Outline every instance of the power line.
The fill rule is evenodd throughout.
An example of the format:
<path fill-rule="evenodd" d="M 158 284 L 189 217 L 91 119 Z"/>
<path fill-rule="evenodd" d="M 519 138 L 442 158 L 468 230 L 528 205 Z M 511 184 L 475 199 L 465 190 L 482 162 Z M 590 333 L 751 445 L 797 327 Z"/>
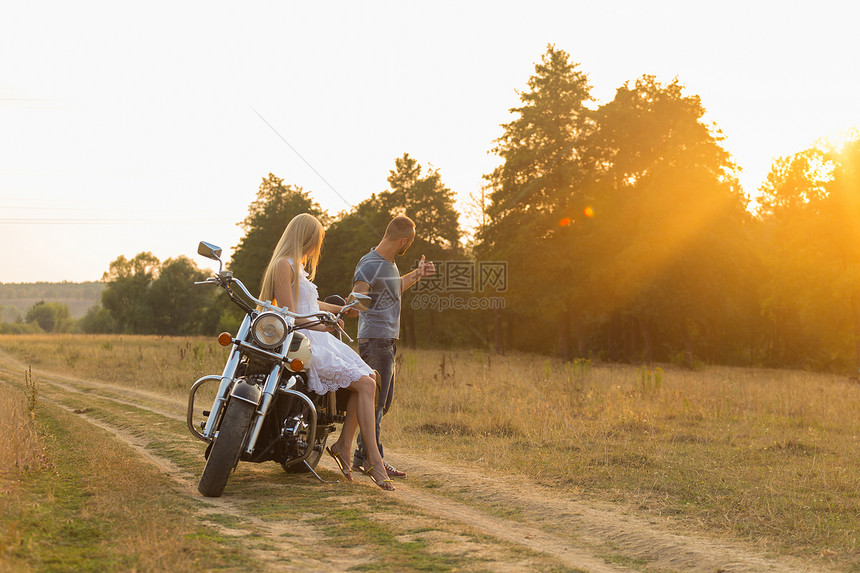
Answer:
<path fill-rule="evenodd" d="M 251 107 L 252 111 L 292 150 L 294 154 L 310 168 L 317 176 L 324 183 L 342 200 L 354 211 L 355 207 L 342 195 L 334 187 L 304 156 L 300 154 L 298 150 L 267 120 L 255 109 Z M 366 218 L 360 217 L 363 223 L 367 226 L 370 231 L 381 238 L 379 230 L 372 226 Z"/>

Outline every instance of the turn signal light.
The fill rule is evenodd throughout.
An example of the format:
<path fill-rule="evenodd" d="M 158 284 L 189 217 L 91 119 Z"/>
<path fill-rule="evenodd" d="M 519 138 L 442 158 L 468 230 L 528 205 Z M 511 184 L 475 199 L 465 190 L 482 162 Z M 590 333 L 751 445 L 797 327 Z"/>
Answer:
<path fill-rule="evenodd" d="M 218 341 L 220 345 L 225 346 L 229 346 L 232 342 L 232 337 L 230 333 L 226 332 L 222 332 L 218 337 Z"/>
<path fill-rule="evenodd" d="M 290 367 L 292 371 L 297 372 L 301 371 L 303 369 L 304 365 L 302 360 L 300 359 L 294 359 L 290 361 Z"/>

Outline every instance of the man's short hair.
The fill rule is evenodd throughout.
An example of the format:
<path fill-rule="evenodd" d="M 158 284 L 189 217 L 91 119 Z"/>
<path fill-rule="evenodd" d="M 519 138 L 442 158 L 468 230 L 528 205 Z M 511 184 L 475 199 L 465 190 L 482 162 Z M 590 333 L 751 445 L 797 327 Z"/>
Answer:
<path fill-rule="evenodd" d="M 384 236 L 387 239 L 398 240 L 402 238 L 411 238 L 415 233 L 415 224 L 407 215 L 398 215 L 389 223 Z"/>

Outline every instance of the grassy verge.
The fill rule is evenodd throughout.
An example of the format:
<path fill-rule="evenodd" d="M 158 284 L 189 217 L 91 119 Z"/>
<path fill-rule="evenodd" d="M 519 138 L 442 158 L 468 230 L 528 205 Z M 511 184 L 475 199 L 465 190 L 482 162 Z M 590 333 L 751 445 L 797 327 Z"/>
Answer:
<path fill-rule="evenodd" d="M 6 570 L 70 571 L 136 570 L 143 571 L 199 571 L 241 565 L 254 570 L 253 563 L 235 541 L 221 536 L 213 529 L 202 525 L 194 518 L 191 503 L 177 494 L 168 479 L 122 444 L 106 437 L 103 431 L 51 405 L 40 404 L 37 408 L 37 426 L 43 450 L 43 462 L 38 468 L 4 473 L 0 479 L 3 494 L 0 498 L 0 558 Z"/>
<path fill-rule="evenodd" d="M 32 385 L 30 375 L 27 373 L 22 375 L 19 385 L 21 389 L 12 386 L 4 387 L 4 391 L 0 392 L 0 436 L 4 436 L 0 443 L 0 471 L 4 474 L 18 473 L 36 469 L 44 465 L 45 460 L 37 434 L 35 422 L 35 406 L 37 401 L 36 388 Z"/>

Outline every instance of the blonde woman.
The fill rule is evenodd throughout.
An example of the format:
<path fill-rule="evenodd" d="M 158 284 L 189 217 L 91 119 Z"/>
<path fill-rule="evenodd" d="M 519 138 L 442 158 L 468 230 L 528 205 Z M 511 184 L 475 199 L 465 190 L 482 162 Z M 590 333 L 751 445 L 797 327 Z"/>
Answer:
<path fill-rule="evenodd" d="M 372 370 L 351 348 L 329 333 L 332 329 L 321 325 L 302 330 L 310 338 L 312 359 L 308 371 L 308 385 L 310 390 L 322 394 L 342 388 L 351 390 L 344 422 L 339 439 L 327 450 L 347 479 L 352 482 L 350 466 L 347 461 L 357 426 L 365 436 L 373 436 L 367 443 L 375 445 L 375 395 L 376 385 Z M 296 216 L 288 224 L 265 271 L 260 299 L 269 300 L 298 314 L 308 314 L 323 310 L 336 313 L 341 311 L 342 307 L 318 301 L 317 287 L 311 282 L 315 275 L 325 231 L 320 222 L 313 216 L 305 213 Z M 378 486 L 386 490 L 393 490 L 392 480 L 388 479 L 378 448 L 374 447 L 368 453 L 369 469 L 364 470 Z M 312 322 L 308 319 L 296 319 L 297 324 Z"/>

